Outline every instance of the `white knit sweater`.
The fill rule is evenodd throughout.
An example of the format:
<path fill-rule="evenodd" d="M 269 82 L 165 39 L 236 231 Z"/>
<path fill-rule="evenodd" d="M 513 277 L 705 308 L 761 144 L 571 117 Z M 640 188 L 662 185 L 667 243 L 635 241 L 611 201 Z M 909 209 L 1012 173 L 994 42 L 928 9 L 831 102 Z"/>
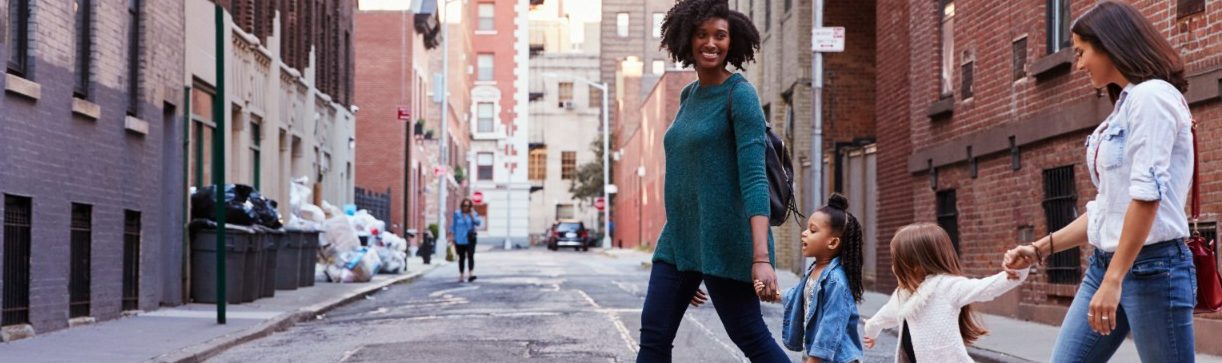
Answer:
<path fill-rule="evenodd" d="M 927 277 L 913 294 L 898 288 L 883 307 L 865 323 L 865 337 L 876 338 L 883 329 L 898 328 L 907 320 L 917 363 L 972 362 L 959 331 L 958 318 L 961 308 L 969 303 L 989 301 L 1022 284 L 1028 274 L 1027 268 L 1019 271 L 1019 279 L 1009 280 L 1005 272 L 979 279 L 950 275 L 936 275 Z M 897 345 L 897 362 L 902 353 Z"/>

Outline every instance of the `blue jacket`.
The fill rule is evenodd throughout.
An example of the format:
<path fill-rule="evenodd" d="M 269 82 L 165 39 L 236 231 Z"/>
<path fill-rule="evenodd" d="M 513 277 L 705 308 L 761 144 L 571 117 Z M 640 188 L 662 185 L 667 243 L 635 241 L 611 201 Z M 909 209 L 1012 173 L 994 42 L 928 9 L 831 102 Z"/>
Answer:
<path fill-rule="evenodd" d="M 823 362 L 848 362 L 863 359 L 863 350 L 858 331 L 860 316 L 847 278 L 838 258 L 834 258 L 818 277 L 812 296 L 804 296 L 808 279 L 814 269 L 813 265 L 797 285 L 782 294 L 782 304 L 784 308 L 782 338 L 785 347 L 790 350 L 803 352 L 808 356 L 818 358 Z M 806 301 L 812 298 L 809 311 L 805 311 Z M 810 324 L 803 324 L 809 320 Z"/>
<path fill-rule="evenodd" d="M 483 225 L 482 218 L 473 209 L 469 215 L 465 214 L 460 211 L 454 211 L 450 224 L 449 233 L 453 236 L 455 244 L 460 245 L 467 245 L 469 242 L 467 236 L 468 232 Z"/>

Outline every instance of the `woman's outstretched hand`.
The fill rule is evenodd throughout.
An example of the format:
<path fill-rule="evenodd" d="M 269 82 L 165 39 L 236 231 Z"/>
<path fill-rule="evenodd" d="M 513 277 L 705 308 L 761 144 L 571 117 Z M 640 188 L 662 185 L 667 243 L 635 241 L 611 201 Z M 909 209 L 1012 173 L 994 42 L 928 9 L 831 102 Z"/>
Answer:
<path fill-rule="evenodd" d="M 1006 252 L 1003 259 L 1003 265 L 1010 279 L 1017 279 L 1018 275 L 1017 270 L 1029 268 L 1038 262 L 1038 258 L 1035 249 L 1034 245 L 1023 245 L 1011 249 Z"/>

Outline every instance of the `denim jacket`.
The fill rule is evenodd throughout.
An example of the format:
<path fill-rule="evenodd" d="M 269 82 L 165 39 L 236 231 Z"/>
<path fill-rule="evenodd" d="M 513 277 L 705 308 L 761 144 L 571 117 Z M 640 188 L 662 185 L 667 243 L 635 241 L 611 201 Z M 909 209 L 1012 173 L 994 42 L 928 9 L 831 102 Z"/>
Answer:
<path fill-rule="evenodd" d="M 838 258 L 834 258 L 818 277 L 812 296 L 804 296 L 806 284 L 815 267 L 810 268 L 796 286 L 787 290 L 782 295 L 782 304 L 784 308 L 782 338 L 785 347 L 793 351 L 802 351 L 807 356 L 818 358 L 823 362 L 849 362 L 863 358 L 863 350 L 858 331 L 860 316 L 847 278 Z M 810 305 L 810 311 L 805 311 L 807 298 L 813 298 Z"/>

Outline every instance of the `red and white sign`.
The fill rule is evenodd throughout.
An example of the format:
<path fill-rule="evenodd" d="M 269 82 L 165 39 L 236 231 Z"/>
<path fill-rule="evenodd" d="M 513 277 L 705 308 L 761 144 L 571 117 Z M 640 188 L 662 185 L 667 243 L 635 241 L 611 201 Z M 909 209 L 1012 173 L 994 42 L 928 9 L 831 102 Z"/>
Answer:
<path fill-rule="evenodd" d="M 435 177 L 440 177 L 446 174 L 447 170 L 448 169 L 444 166 L 434 166 L 433 170 Z"/>
<path fill-rule="evenodd" d="M 845 27 L 822 27 L 812 29 L 812 50 L 816 52 L 843 52 L 845 48 Z"/>
<path fill-rule="evenodd" d="M 476 204 L 483 204 L 484 199 L 484 195 L 481 191 L 476 191 L 472 194 L 471 198 L 473 203 Z"/>
<path fill-rule="evenodd" d="M 406 121 L 410 119 L 410 112 L 408 107 L 406 106 L 398 106 L 397 111 L 397 119 L 400 120 Z"/>
<path fill-rule="evenodd" d="M 601 197 L 597 198 L 596 197 L 595 203 L 594 203 L 597 210 L 602 211 L 605 209 L 606 205 L 605 199 Z"/>

